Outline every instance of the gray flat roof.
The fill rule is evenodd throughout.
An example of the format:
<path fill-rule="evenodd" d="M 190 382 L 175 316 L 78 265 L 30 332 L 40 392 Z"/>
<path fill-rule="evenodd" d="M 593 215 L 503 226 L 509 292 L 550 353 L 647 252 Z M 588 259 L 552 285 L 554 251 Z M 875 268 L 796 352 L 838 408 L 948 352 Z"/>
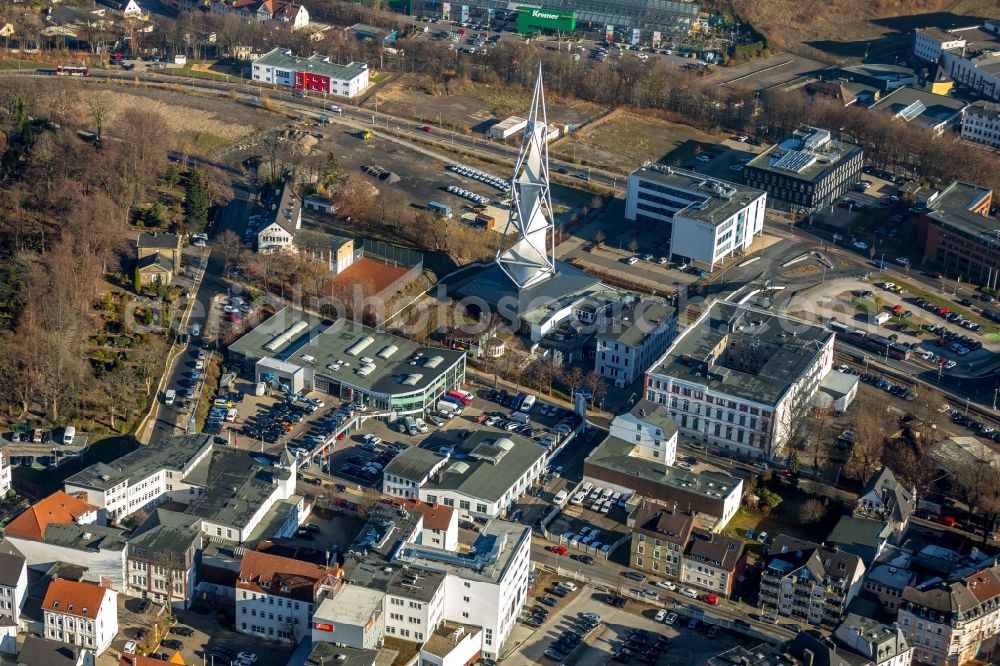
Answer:
<path fill-rule="evenodd" d="M 363 625 L 369 620 L 373 613 L 381 611 L 385 594 L 382 591 L 352 584 L 343 584 L 335 597 L 325 599 L 315 612 L 317 620 L 332 621 L 335 625 L 339 622 L 357 626 Z"/>
<path fill-rule="evenodd" d="M 497 309 L 499 303 L 506 310 L 514 311 L 517 316 L 527 318 L 531 312 L 545 309 L 555 303 L 565 300 L 569 302 L 589 293 L 608 289 L 600 284 L 600 280 L 565 262 L 556 261 L 556 272 L 552 277 L 520 290 L 495 262 L 490 262 L 484 269 L 475 272 L 468 278 L 464 277 L 449 285 L 449 298 L 480 298 L 491 308 Z"/>
<path fill-rule="evenodd" d="M 817 359 L 823 347 L 835 334 L 820 326 L 749 306 L 715 300 L 702 314 L 697 321 L 680 334 L 673 344 L 651 369 L 650 374 L 664 375 L 701 385 L 711 390 L 764 404 L 776 404 L 792 384 Z M 741 340 L 745 345 L 763 350 L 756 373 L 728 367 L 723 354 L 733 350 L 732 344 Z"/>
<path fill-rule="evenodd" d="M 500 500 L 523 475 L 546 455 L 547 449 L 525 438 L 508 433 L 502 434 L 478 429 L 471 436 L 457 444 L 455 450 L 450 459 L 423 487 L 427 490 L 451 490 L 492 503 Z M 496 454 L 496 458 L 491 460 L 486 457 Z"/>
<path fill-rule="evenodd" d="M 828 130 L 808 127 L 796 130 L 788 137 L 764 151 L 748 163 L 747 167 L 789 176 L 810 182 L 819 180 L 829 171 L 862 150 L 860 145 L 842 140 L 834 139 Z M 826 141 L 818 141 L 815 147 L 811 147 L 810 142 L 815 142 L 817 138 L 826 138 Z"/>
<path fill-rule="evenodd" d="M 676 314 L 676 307 L 659 302 L 644 299 L 636 303 L 629 305 L 623 305 L 622 310 L 619 315 L 614 316 L 613 322 L 606 325 L 599 330 L 597 337 L 602 340 L 615 342 L 636 348 L 640 346 L 645 338 L 662 324 Z"/>
<path fill-rule="evenodd" d="M 994 120 L 1000 119 L 1000 103 L 985 101 L 981 100 L 972 103 L 966 111 L 966 117 L 973 115 L 988 118 Z"/>
<path fill-rule="evenodd" d="M 384 473 L 398 476 L 407 479 L 418 480 L 429 474 L 432 470 L 444 460 L 444 456 L 432 450 L 418 447 L 408 447 L 391 460 L 384 469 Z"/>
<path fill-rule="evenodd" d="M 194 544 L 200 544 L 201 537 L 200 528 L 200 520 L 196 517 L 158 508 L 153 510 L 144 522 L 134 531 L 129 540 L 129 546 L 136 546 L 157 552 L 169 552 L 183 554 Z"/>
<path fill-rule="evenodd" d="M 79 525 L 75 523 L 50 523 L 46 528 L 42 541 L 48 544 L 80 550 L 98 550 L 121 551 L 127 547 L 127 539 L 124 531 L 95 524 Z"/>
<path fill-rule="evenodd" d="M 630 178 L 634 176 L 643 180 L 653 181 L 703 196 L 700 202 L 693 203 L 678 211 L 675 215 L 716 225 L 721 224 L 761 197 L 766 196 L 764 191 L 701 174 L 697 172 L 659 164 L 642 166 L 631 173 Z"/>
<path fill-rule="evenodd" d="M 968 209 L 978 203 L 992 191 L 987 188 L 960 181 L 953 181 L 936 197 L 926 203 L 931 210 L 926 216 L 947 227 L 952 227 L 974 236 L 978 236 L 984 242 L 1000 243 L 1000 220 L 973 212 Z"/>
<path fill-rule="evenodd" d="M 337 382 L 373 393 L 388 395 L 401 395 L 422 393 L 450 370 L 464 363 L 465 351 L 423 346 L 405 338 L 382 332 L 346 319 L 328 320 L 294 307 L 287 306 L 230 345 L 230 351 L 252 359 L 271 357 L 302 367 L 307 367 L 317 374 Z M 372 371 L 367 374 L 359 374 L 363 358 L 371 359 Z M 368 344 L 355 353 L 348 353 L 356 344 L 366 340 Z M 291 330 L 292 335 L 282 342 L 276 339 Z M 265 348 L 273 342 L 278 342 L 273 349 Z M 348 363 L 337 368 L 339 363 Z"/>
<path fill-rule="evenodd" d="M 502 579 L 519 545 L 523 540 L 532 538 L 530 527 L 499 520 L 491 520 L 482 530 L 476 539 L 472 549 L 462 552 L 455 552 L 409 543 L 404 545 L 397 553 L 396 561 L 410 566 L 459 576 L 468 579 L 491 583 L 495 583 Z"/>
<path fill-rule="evenodd" d="M 212 445 L 213 436 L 204 434 L 191 434 L 164 439 L 139 448 L 109 463 L 96 463 L 66 479 L 64 484 L 105 491 L 130 479 L 138 481 L 164 469 L 183 471 L 200 452 Z"/>
<path fill-rule="evenodd" d="M 317 642 L 312 645 L 311 650 L 303 666 L 373 666 L 383 650 L 374 650 L 354 648 L 327 642 Z"/>
<path fill-rule="evenodd" d="M 632 455 L 636 444 L 609 435 L 587 458 L 587 462 L 671 487 L 681 491 L 720 501 L 730 494 L 741 481 L 720 471 L 695 472 L 676 467 L 665 466 L 661 463 L 657 464 L 648 459 Z"/>
<path fill-rule="evenodd" d="M 940 124 L 950 122 L 961 114 L 962 110 L 966 108 L 967 103 L 955 98 L 926 91 L 907 86 L 903 86 L 882 98 L 870 107 L 873 110 L 885 110 L 896 116 L 911 108 L 916 112 L 914 105 L 918 103 L 923 106 L 924 110 L 906 121 L 918 126 L 932 128 Z"/>
<path fill-rule="evenodd" d="M 274 479 L 288 479 L 289 471 L 260 461 L 253 451 L 217 446 L 184 477 L 185 482 L 202 487 L 202 493 L 185 508 L 184 513 L 217 523 L 242 529 L 266 500 L 274 491 Z"/>
<path fill-rule="evenodd" d="M 307 71 L 339 80 L 351 80 L 369 68 L 366 63 L 353 62 L 343 65 L 332 63 L 321 56 L 315 55 L 308 58 L 303 58 L 292 55 L 291 51 L 281 48 L 276 48 L 254 61 L 255 65 L 260 64 L 295 71 Z"/>
<path fill-rule="evenodd" d="M 665 439 L 669 439 L 679 430 L 676 421 L 672 418 L 664 405 L 660 405 L 642 397 L 629 411 L 635 418 L 660 428 Z"/>

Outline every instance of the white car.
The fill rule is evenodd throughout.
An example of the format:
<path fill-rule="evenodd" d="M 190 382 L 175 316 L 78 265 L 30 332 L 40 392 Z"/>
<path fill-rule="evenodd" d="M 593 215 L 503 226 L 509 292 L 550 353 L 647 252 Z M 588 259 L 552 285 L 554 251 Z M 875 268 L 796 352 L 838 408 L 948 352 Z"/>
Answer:
<path fill-rule="evenodd" d="M 632 256 L 627 259 L 626 262 L 628 265 L 632 265 L 637 264 L 639 260 L 637 256 Z"/>
<path fill-rule="evenodd" d="M 414 420 L 417 428 L 420 433 L 425 433 L 428 431 L 428 427 L 425 422 L 422 418 L 417 417 Z"/>
<path fill-rule="evenodd" d="M 868 250 L 868 244 L 862 241 L 857 241 L 853 243 L 854 247 L 860 250 Z"/>
<path fill-rule="evenodd" d="M 128 641 L 125 645 L 123 649 L 123 653 L 128 654 L 135 654 L 137 646 L 135 641 Z"/>
<path fill-rule="evenodd" d="M 362 438 L 362 443 L 374 446 L 378 445 L 382 442 L 381 438 L 372 434 L 367 434 Z"/>
<path fill-rule="evenodd" d="M 681 590 L 681 594 L 687 597 L 694 599 L 698 599 L 698 592 L 691 588 L 684 588 Z"/>
<path fill-rule="evenodd" d="M 697 161 L 702 162 L 708 162 L 712 159 L 706 155 L 699 155 L 696 159 Z"/>
<path fill-rule="evenodd" d="M 195 364 L 195 369 L 198 370 L 202 370 L 204 367 L 204 361 L 201 360 L 197 360 Z"/>
<path fill-rule="evenodd" d="M 910 262 L 910 260 L 906 257 L 898 257 L 895 261 L 901 265 L 905 266 L 909 266 Z"/>
<path fill-rule="evenodd" d="M 655 617 L 655 622 L 664 622 L 666 618 L 667 614 L 666 610 L 661 609 L 656 612 Z"/>
<path fill-rule="evenodd" d="M 662 580 L 656 582 L 655 586 L 663 589 L 672 590 L 676 590 L 676 585 L 668 581 Z"/>
<path fill-rule="evenodd" d="M 573 583 L 568 581 L 561 581 L 557 583 L 558 587 L 565 590 L 569 592 L 574 592 L 577 590 L 577 586 Z"/>
<path fill-rule="evenodd" d="M 663 622 L 668 625 L 673 625 L 677 621 L 678 617 L 677 613 L 671 612 L 666 617 Z"/>
<path fill-rule="evenodd" d="M 240 652 L 237 656 L 237 661 L 242 662 L 246 664 L 252 664 L 256 663 L 257 659 L 257 655 L 252 652 Z"/>

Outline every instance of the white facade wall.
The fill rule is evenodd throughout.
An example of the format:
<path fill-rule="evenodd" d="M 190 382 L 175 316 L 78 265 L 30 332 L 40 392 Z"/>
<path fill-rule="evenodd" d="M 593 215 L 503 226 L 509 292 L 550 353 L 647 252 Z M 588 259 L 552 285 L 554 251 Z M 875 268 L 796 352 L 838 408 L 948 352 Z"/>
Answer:
<path fill-rule="evenodd" d="M 442 620 L 444 609 L 446 585 L 442 584 L 436 590 L 431 600 L 427 602 L 407 597 L 395 595 L 386 595 L 384 613 L 386 634 L 393 637 L 416 642 L 426 641 L 434 630 Z"/>
<path fill-rule="evenodd" d="M 766 193 L 762 193 L 760 197 L 721 223 L 713 223 L 688 217 L 682 212 L 673 218 L 671 249 L 673 254 L 714 266 L 727 256 L 747 250 L 752 244 L 756 236 L 762 233 L 766 206 Z"/>
<path fill-rule="evenodd" d="M 21 611 L 26 598 L 27 584 L 28 580 L 27 573 L 27 567 L 25 562 L 21 568 L 16 585 L 12 586 L 0 585 L 0 615 L 8 615 L 14 619 L 16 624 L 20 619 Z"/>
<path fill-rule="evenodd" d="M 676 317 L 670 317 L 644 336 L 639 346 L 632 346 L 618 341 L 606 340 L 599 337 L 596 341 L 595 370 L 599 376 L 606 378 L 619 388 L 627 386 L 640 377 L 646 370 L 665 350 L 676 334 Z"/>
<path fill-rule="evenodd" d="M 945 71 L 957 84 L 966 86 L 979 93 L 987 100 L 1000 101 L 1000 71 L 988 71 L 984 68 L 980 68 L 976 58 L 969 59 L 964 57 L 961 52 L 944 51 L 942 55 L 942 65 Z M 987 56 L 981 56 L 988 60 Z"/>
<path fill-rule="evenodd" d="M 612 421 L 610 427 L 610 436 L 615 437 L 634 444 L 639 447 L 638 456 L 649 460 L 661 462 L 665 466 L 672 466 L 676 462 L 677 436 L 676 431 L 668 436 L 659 427 L 649 424 L 630 412 L 626 412 L 615 417 Z"/>
<path fill-rule="evenodd" d="M 274 84 L 290 87 L 294 86 L 294 69 L 254 63 L 252 70 L 252 79 L 255 81 L 260 81 L 265 83 Z"/>
<path fill-rule="evenodd" d="M 943 51 L 951 49 L 960 49 L 966 44 L 966 40 L 955 36 L 949 39 L 943 39 L 929 35 L 921 31 L 916 30 L 914 40 L 914 55 L 918 58 L 925 61 L 934 63 L 938 62 L 941 57 Z"/>
<path fill-rule="evenodd" d="M 721 596 L 728 595 L 729 586 L 733 584 L 731 572 L 708 564 L 700 560 L 696 560 L 683 556 L 681 562 L 680 576 L 684 584 L 703 589 Z"/>
<path fill-rule="evenodd" d="M 962 138 L 996 148 L 1000 148 L 1000 113 L 983 113 L 974 105 L 967 108 L 962 123 L 961 134 Z"/>
<path fill-rule="evenodd" d="M 530 532 L 526 531 L 522 540 L 513 546 L 516 550 L 500 580 L 496 583 L 465 579 L 459 575 L 449 573 L 445 580 L 445 599 L 443 616 L 445 620 L 483 627 L 483 656 L 496 659 L 501 646 L 507 640 L 527 597 L 527 578 L 530 568 Z"/>
<path fill-rule="evenodd" d="M 467 631 L 446 656 L 434 655 L 422 649 L 419 655 L 418 666 L 464 666 L 473 662 L 482 648 L 482 632 L 474 631 Z"/>
<path fill-rule="evenodd" d="M 833 354 L 833 338 L 831 338 L 812 364 L 781 396 L 775 404 L 767 404 L 728 394 L 717 388 L 710 389 L 696 380 L 678 378 L 655 372 L 649 373 L 647 380 L 647 400 L 667 406 L 678 427 L 681 434 L 718 447 L 754 457 L 774 458 L 781 452 L 790 434 L 793 408 L 802 397 L 808 403 L 818 388 L 822 378 L 832 368 Z"/>
<path fill-rule="evenodd" d="M 423 487 L 419 488 L 419 499 L 431 503 L 437 503 L 457 509 L 460 519 L 487 518 L 491 519 L 498 517 L 512 501 L 524 494 L 544 471 L 546 457 L 542 456 L 504 493 L 500 500 L 492 502 L 454 490 L 446 490 Z"/>
<path fill-rule="evenodd" d="M 311 625 L 313 613 L 313 603 L 295 600 L 279 595 L 236 589 L 235 612 L 235 624 L 238 632 L 275 641 L 296 644 L 306 636 L 311 634 Z"/>
<path fill-rule="evenodd" d="M 117 599 L 117 592 L 106 589 L 96 619 L 92 620 L 86 617 L 50 610 L 43 610 L 43 619 L 45 638 L 82 647 L 91 650 L 99 655 L 108 648 L 118 632 Z"/>
<path fill-rule="evenodd" d="M 125 561 L 127 549 L 124 544 L 121 551 L 107 550 L 81 550 L 10 536 L 6 539 L 23 554 L 30 568 L 37 570 L 45 571 L 58 562 L 63 562 L 86 568 L 85 578 L 96 583 L 105 578 L 115 591 L 125 590 Z"/>
<path fill-rule="evenodd" d="M 12 486 L 11 480 L 12 475 L 8 451 L 5 450 L 0 453 L 0 492 L 4 497 L 9 492 Z"/>
<path fill-rule="evenodd" d="M 257 239 L 257 251 L 264 252 L 291 248 L 293 244 L 293 235 L 276 223 L 272 223 L 258 232 Z"/>
<path fill-rule="evenodd" d="M 425 525 L 421 531 L 419 544 L 425 545 L 453 552 L 457 550 L 458 546 L 458 522 L 456 516 L 449 524 L 447 528 L 443 530 L 428 527 Z"/>

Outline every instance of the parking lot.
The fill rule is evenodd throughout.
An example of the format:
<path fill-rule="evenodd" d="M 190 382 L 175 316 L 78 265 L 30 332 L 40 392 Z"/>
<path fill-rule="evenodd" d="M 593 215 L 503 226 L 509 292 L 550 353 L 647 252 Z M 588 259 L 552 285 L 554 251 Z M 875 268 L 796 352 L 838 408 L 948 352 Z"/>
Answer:
<path fill-rule="evenodd" d="M 672 664 L 685 663 L 701 663 L 739 643 L 741 639 L 720 628 L 714 630 L 700 622 L 693 628 L 688 628 L 692 620 L 680 611 L 664 610 L 657 621 L 659 609 L 640 602 L 629 601 L 622 608 L 607 604 L 611 596 L 585 587 L 560 597 L 551 595 L 559 581 L 547 573 L 542 573 L 532 591 L 536 598 L 548 597 L 556 602 L 552 606 L 540 603 L 522 614 L 522 626 L 534 630 L 524 640 L 517 654 L 523 661 L 550 664 L 566 663 L 589 664 L 618 663 Z M 671 625 L 662 622 L 671 611 L 677 616 Z M 570 634 L 575 634 L 582 639 L 577 641 Z"/>

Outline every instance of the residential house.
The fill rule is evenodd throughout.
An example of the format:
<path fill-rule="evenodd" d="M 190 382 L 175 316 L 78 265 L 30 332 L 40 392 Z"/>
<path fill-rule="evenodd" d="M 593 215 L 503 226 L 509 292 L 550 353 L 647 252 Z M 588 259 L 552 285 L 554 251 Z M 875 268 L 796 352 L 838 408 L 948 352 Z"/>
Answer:
<path fill-rule="evenodd" d="M 136 269 L 140 284 L 144 285 L 153 284 L 157 282 L 169 285 L 175 276 L 182 272 L 182 237 L 175 234 L 151 233 L 140 233 L 137 238 L 136 245 Z"/>
<path fill-rule="evenodd" d="M 675 507 L 667 507 L 644 499 L 636 511 L 631 540 L 630 564 L 632 568 L 652 574 L 677 580 L 681 579 L 681 561 L 693 530 L 698 524 L 698 520 L 693 514 L 680 511 Z"/>
<path fill-rule="evenodd" d="M 295 232 L 301 228 L 301 198 L 294 193 L 291 182 L 286 181 L 280 190 L 275 192 L 276 199 L 272 204 L 273 214 L 270 220 L 265 222 L 257 234 L 257 252 L 269 252 L 284 249 L 290 249 L 294 247 Z"/>
<path fill-rule="evenodd" d="M 453 507 L 449 507 L 442 504 L 433 504 L 414 499 L 408 500 L 393 500 L 393 503 L 419 513 L 422 519 L 420 525 L 421 532 L 417 543 L 456 552 L 458 546 L 458 513 Z"/>
<path fill-rule="evenodd" d="M 55 579 L 50 583 L 42 604 L 46 638 L 86 648 L 100 655 L 108 648 L 118 632 L 117 592 L 95 584 L 59 579 Z"/>
<path fill-rule="evenodd" d="M 903 632 L 895 623 L 889 624 L 855 614 L 849 613 L 842 624 L 834 631 L 834 638 L 839 645 L 853 653 L 867 659 L 870 666 L 910 666 L 913 658 L 913 648 L 907 640 Z M 857 662 L 853 660 L 848 663 L 855 666 Z"/>
<path fill-rule="evenodd" d="M 11 489 L 12 470 L 11 472 L 9 451 L 5 442 L 0 445 L 0 496 L 6 497 Z"/>
<path fill-rule="evenodd" d="M 212 0 L 211 5 L 211 13 L 234 15 L 250 23 L 256 22 L 276 30 L 293 31 L 308 27 L 310 20 L 310 15 L 305 6 L 300 3 L 289 0 Z"/>
<path fill-rule="evenodd" d="M 97 524 L 98 508 L 85 501 L 84 496 L 57 491 L 48 497 L 40 500 L 8 524 L 4 531 L 5 539 L 24 556 L 30 569 L 46 571 L 59 561 L 84 568 L 86 579 L 120 590 L 124 588 L 124 558 L 126 547 L 124 531 Z"/>
<path fill-rule="evenodd" d="M 894 544 L 900 543 L 909 524 L 910 518 L 917 505 L 917 497 L 915 488 L 907 488 L 900 484 L 888 467 L 883 467 L 870 477 L 859 495 L 855 508 L 855 516 L 870 517 L 887 523 L 891 531 L 889 539 Z"/>
<path fill-rule="evenodd" d="M 612 437 L 616 437 L 634 444 L 636 448 L 635 455 L 647 460 L 652 464 L 666 467 L 675 465 L 678 436 L 678 425 L 670 416 L 665 406 L 641 398 L 628 412 L 616 416 L 611 422 L 609 433 Z"/>
<path fill-rule="evenodd" d="M 736 581 L 745 567 L 747 555 L 745 544 L 741 540 L 723 535 L 695 529 L 682 558 L 680 580 L 686 585 L 703 589 L 722 597 L 727 597 L 732 594 Z"/>
<path fill-rule="evenodd" d="M 4 663 L 12 663 L 18 666 L 95 666 L 95 656 L 93 651 L 73 645 L 29 634 L 24 636 L 23 642 L 20 649 L 4 650 L 8 655 L 16 654 L 16 658 L 10 662 L 4 661 Z"/>
<path fill-rule="evenodd" d="M 842 516 L 825 541 L 829 545 L 835 546 L 842 550 L 856 555 L 864 562 L 873 562 L 879 557 L 887 544 L 891 533 L 891 526 L 886 522 L 846 515 Z"/>
<path fill-rule="evenodd" d="M 0 552 L 0 652 L 12 653 L 16 651 L 16 641 L 20 628 L 21 611 L 25 601 L 27 590 L 27 568 L 25 558 L 12 546 L 8 543 L 3 543 L 3 552 Z"/>
<path fill-rule="evenodd" d="M 236 586 L 235 621 L 237 632 L 274 641 L 296 644 L 311 634 L 314 610 L 329 596 L 333 595 L 341 584 L 338 567 L 327 567 L 302 561 L 251 550 L 243 556 Z"/>
<path fill-rule="evenodd" d="M 276 48 L 253 61 L 252 76 L 253 80 L 299 90 L 306 94 L 311 92 L 331 96 L 352 98 L 362 93 L 369 86 L 369 70 L 367 64 L 354 61 L 345 65 L 332 63 L 329 58 L 317 54 L 307 58 L 295 57 L 291 51 L 280 48 Z"/>
<path fill-rule="evenodd" d="M 863 588 L 868 594 L 877 598 L 885 613 L 891 616 L 895 616 L 903 595 L 904 590 L 915 583 L 916 574 L 908 568 L 889 562 L 879 562 L 872 565 L 866 574 Z"/>
<path fill-rule="evenodd" d="M 1000 103 L 983 101 L 976 101 L 968 107 L 962 121 L 961 134 L 962 138 L 989 146 L 993 148 L 1000 148 Z"/>
<path fill-rule="evenodd" d="M 152 599 L 159 604 L 169 603 L 178 608 L 187 608 L 193 599 L 196 582 L 196 556 L 202 542 L 199 517 L 155 508 L 146 520 L 135 531 L 129 539 L 126 561 L 126 595 Z"/>
<path fill-rule="evenodd" d="M 997 649 L 998 628 L 1000 621 L 1000 566 L 992 565 L 967 576 L 947 581 L 938 578 L 922 585 L 907 587 L 904 591 L 898 614 L 897 621 L 908 641 L 914 648 L 914 663 L 936 666 L 959 666 L 976 659 L 995 664 L 1000 655 Z"/>
<path fill-rule="evenodd" d="M 830 628 L 839 624 L 847 606 L 859 592 L 863 584 L 865 566 L 857 555 L 779 534 L 770 545 L 768 555 L 762 558 L 763 568 L 760 584 L 758 605 L 766 615 L 782 616 Z"/>

